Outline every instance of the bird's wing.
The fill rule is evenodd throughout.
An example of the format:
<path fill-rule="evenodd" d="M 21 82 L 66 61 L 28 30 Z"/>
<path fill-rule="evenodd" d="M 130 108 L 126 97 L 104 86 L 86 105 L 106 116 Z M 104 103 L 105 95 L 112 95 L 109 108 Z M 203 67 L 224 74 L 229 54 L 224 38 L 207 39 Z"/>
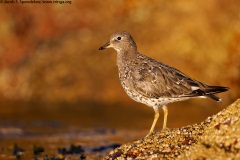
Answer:
<path fill-rule="evenodd" d="M 197 96 L 196 94 L 192 94 L 194 90 L 198 90 L 198 89 L 203 84 L 190 78 L 178 70 L 176 69 L 156 61 L 153 63 L 142 63 L 143 65 L 136 70 L 132 71 L 133 85 L 134 89 L 139 93 L 144 96 L 154 98 L 158 98 L 163 97 L 170 98 L 184 97 L 188 97 Z"/>

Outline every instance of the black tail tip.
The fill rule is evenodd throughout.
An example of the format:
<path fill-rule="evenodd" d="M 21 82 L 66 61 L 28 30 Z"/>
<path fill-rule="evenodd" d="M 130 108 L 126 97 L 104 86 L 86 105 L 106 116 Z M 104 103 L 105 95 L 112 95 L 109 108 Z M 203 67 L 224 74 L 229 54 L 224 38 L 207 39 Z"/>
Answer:
<path fill-rule="evenodd" d="M 222 87 L 220 86 L 219 90 L 223 92 L 227 91 L 231 88 L 227 87 Z"/>

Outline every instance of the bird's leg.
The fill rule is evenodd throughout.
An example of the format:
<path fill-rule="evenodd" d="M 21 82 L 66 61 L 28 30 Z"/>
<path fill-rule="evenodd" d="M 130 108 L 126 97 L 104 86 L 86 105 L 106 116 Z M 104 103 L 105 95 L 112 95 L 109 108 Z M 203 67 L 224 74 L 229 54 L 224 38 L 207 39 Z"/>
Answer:
<path fill-rule="evenodd" d="M 152 124 L 151 128 L 147 136 L 151 134 L 152 133 L 153 133 L 155 126 L 159 117 L 159 112 L 158 107 L 153 107 L 155 112 L 154 120 Z"/>
<path fill-rule="evenodd" d="M 166 105 L 165 104 L 162 108 L 164 112 L 164 119 L 162 131 L 163 130 L 167 129 L 166 128 L 167 122 L 168 110 Z"/>

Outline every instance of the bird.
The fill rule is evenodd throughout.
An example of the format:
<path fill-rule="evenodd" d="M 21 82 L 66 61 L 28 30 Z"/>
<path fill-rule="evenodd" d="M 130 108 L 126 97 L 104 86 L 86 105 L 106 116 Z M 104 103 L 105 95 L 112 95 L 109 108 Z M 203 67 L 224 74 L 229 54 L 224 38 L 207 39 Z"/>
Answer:
<path fill-rule="evenodd" d="M 99 50 L 103 50 L 107 48 L 113 48 L 117 53 L 117 62 L 119 77 L 122 86 L 125 91 L 130 98 L 136 101 L 144 104 L 148 106 L 153 108 L 155 113 L 153 122 L 149 132 L 147 136 L 154 133 L 154 129 L 156 124 L 159 117 L 159 108 L 163 108 L 164 117 L 162 130 L 165 130 L 167 127 L 167 122 L 168 110 L 167 105 L 174 102 L 187 100 L 191 98 L 209 98 L 217 102 L 221 102 L 220 98 L 214 95 L 214 94 L 223 92 L 228 91 L 228 87 L 208 85 L 201 82 L 197 80 L 191 78 L 179 70 L 175 68 L 154 59 L 142 54 L 138 52 L 137 46 L 132 36 L 128 32 L 124 31 L 120 31 L 112 34 L 109 42 L 99 48 Z"/>

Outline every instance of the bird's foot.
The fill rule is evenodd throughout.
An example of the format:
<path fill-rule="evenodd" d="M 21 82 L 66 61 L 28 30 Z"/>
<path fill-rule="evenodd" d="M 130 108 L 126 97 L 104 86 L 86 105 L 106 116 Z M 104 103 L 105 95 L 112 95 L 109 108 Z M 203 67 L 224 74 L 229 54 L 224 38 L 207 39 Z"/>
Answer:
<path fill-rule="evenodd" d="M 149 132 L 145 137 L 146 138 L 155 134 L 155 132 L 151 131 L 153 132 Z"/>

